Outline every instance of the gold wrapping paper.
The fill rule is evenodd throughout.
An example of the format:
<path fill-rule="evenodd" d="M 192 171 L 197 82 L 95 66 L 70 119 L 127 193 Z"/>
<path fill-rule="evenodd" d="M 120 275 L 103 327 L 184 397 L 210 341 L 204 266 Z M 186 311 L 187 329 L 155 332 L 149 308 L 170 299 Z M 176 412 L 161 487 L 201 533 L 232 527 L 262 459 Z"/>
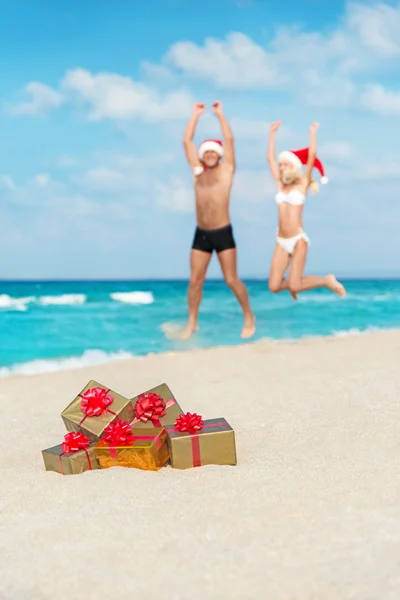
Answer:
<path fill-rule="evenodd" d="M 167 434 L 164 428 L 150 428 L 142 429 L 136 430 L 136 434 L 140 436 L 150 436 L 154 439 L 135 439 L 131 446 L 115 446 L 111 449 L 108 441 L 102 439 L 97 442 L 94 448 L 95 455 L 100 464 L 100 468 L 104 469 L 116 466 L 146 470 L 157 471 L 166 465 L 169 460 L 169 455 Z M 159 439 L 159 445 L 154 438 L 156 435 Z M 132 434 L 135 435 L 135 429 Z"/>
<path fill-rule="evenodd" d="M 92 470 L 100 469 L 99 463 L 95 456 L 93 444 L 86 449 L 87 453 L 83 450 L 76 452 L 63 454 L 62 444 L 49 448 L 42 451 L 45 468 L 48 471 L 52 471 L 66 475 L 79 474 L 90 470 L 87 454 L 89 457 Z"/>
<path fill-rule="evenodd" d="M 164 383 L 142 393 L 144 394 L 155 393 L 162 397 L 167 406 L 166 411 L 166 415 L 160 419 L 160 424 L 164 427 L 171 424 L 174 424 L 176 420 L 183 411 L 179 404 L 177 403 L 175 397 L 166 383 Z M 144 422 L 137 420 L 134 415 L 133 420 L 130 423 L 133 428 L 144 428 L 155 427 L 150 420 Z M 131 400 L 133 408 L 134 408 L 140 395 L 134 397 Z M 174 404 L 170 401 L 175 401 Z M 171 402 L 170 406 L 167 405 Z"/>
<path fill-rule="evenodd" d="M 112 390 L 110 392 L 114 399 L 112 403 L 107 408 L 112 412 L 106 412 L 100 416 L 88 417 L 84 420 L 85 415 L 81 410 L 81 397 L 87 390 L 95 388 L 100 388 L 108 390 L 109 388 L 93 380 L 92 379 L 81 392 L 67 407 L 61 414 L 63 420 L 66 427 L 67 431 L 74 432 L 80 431 L 86 435 L 91 441 L 97 441 L 103 434 L 106 427 L 118 417 L 122 420 L 130 422 L 134 417 L 132 404 L 130 400 L 117 393 Z"/>
<path fill-rule="evenodd" d="M 234 431 L 224 418 L 204 420 L 204 428 L 194 435 L 184 432 L 183 433 L 175 431 L 173 426 L 167 427 L 171 466 L 178 469 L 186 469 L 195 466 L 201 466 L 213 464 L 218 465 L 237 465 L 235 437 Z"/>

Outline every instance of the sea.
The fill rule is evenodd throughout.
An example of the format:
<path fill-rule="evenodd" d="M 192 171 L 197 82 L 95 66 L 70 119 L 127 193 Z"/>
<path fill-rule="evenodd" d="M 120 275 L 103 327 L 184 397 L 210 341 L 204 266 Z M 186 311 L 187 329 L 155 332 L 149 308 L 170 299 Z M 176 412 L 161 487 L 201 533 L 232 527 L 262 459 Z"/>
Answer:
<path fill-rule="evenodd" d="M 222 280 L 210 280 L 206 282 L 200 316 L 200 329 L 191 340 L 184 342 L 178 339 L 178 333 L 185 323 L 187 312 L 186 299 L 187 281 L 106 281 L 0 282 L 0 378 L 16 374 L 28 375 L 102 364 L 132 357 L 139 358 L 151 353 L 176 352 L 188 349 L 244 344 L 240 337 L 242 318 L 240 309 L 235 299 Z M 359 280 L 343 280 L 348 292 L 347 298 L 341 299 L 326 290 L 311 291 L 300 295 L 297 303 L 286 293 L 275 295 L 269 293 L 266 280 L 246 280 L 257 322 L 257 335 L 252 339 L 295 340 L 306 337 L 359 335 L 367 331 L 400 328 L 400 280 Z"/>

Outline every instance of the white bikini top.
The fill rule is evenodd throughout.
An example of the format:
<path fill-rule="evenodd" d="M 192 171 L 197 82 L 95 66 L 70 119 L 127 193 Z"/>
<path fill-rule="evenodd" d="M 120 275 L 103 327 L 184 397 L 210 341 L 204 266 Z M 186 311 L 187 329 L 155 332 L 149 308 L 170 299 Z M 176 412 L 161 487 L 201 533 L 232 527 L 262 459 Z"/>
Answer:
<path fill-rule="evenodd" d="M 289 191 L 288 193 L 281 192 L 281 191 L 277 193 L 275 198 L 278 205 L 286 203 L 292 205 L 302 205 L 305 201 L 305 197 L 303 193 L 298 190 L 294 189 Z"/>

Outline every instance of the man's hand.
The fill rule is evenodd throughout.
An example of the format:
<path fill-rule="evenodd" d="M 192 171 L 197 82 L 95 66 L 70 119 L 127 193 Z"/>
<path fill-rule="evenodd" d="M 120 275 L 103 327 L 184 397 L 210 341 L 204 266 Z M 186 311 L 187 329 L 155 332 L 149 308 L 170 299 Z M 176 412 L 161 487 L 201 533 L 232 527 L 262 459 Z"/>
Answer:
<path fill-rule="evenodd" d="M 215 115 L 219 116 L 223 114 L 223 109 L 222 102 L 218 101 L 214 101 L 212 105 L 212 111 Z"/>
<path fill-rule="evenodd" d="M 205 104 L 201 102 L 196 102 L 193 107 L 193 114 L 199 116 L 205 112 L 206 108 Z"/>
<path fill-rule="evenodd" d="M 224 161 L 223 159 L 224 169 L 227 165 L 231 168 L 231 172 L 234 173 L 235 169 L 235 161 L 234 138 L 233 133 L 229 124 L 224 114 L 223 109 L 222 102 L 218 101 L 214 101 L 212 104 L 212 110 L 213 114 L 217 117 L 220 125 L 223 138 L 224 150 Z"/>
<path fill-rule="evenodd" d="M 319 127 L 319 123 L 318 122 L 314 122 L 310 127 L 309 129 L 310 133 L 316 133 L 316 131 L 317 131 Z"/>
<path fill-rule="evenodd" d="M 281 121 L 276 121 L 272 123 L 271 122 L 270 128 L 270 132 L 275 133 L 279 128 L 281 124 Z"/>

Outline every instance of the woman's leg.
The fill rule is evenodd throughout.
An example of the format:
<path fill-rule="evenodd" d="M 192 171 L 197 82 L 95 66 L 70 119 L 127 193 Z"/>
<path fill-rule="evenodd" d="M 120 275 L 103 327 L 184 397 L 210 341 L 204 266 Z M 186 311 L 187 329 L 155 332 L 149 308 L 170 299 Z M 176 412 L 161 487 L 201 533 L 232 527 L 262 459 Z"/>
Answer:
<path fill-rule="evenodd" d="M 277 244 L 271 261 L 269 279 L 268 283 L 269 289 L 272 293 L 278 293 L 284 290 L 288 290 L 287 282 L 284 278 L 285 273 L 289 265 L 290 257 L 288 253 L 278 244 Z"/>
<path fill-rule="evenodd" d="M 346 293 L 344 286 L 338 281 L 334 275 L 318 276 L 311 275 L 303 276 L 308 250 L 308 245 L 306 241 L 302 239 L 297 242 L 292 258 L 292 261 L 289 275 L 287 283 L 288 288 L 292 294 L 296 295 L 301 292 L 322 287 L 329 289 L 340 296 L 344 297 Z"/>

